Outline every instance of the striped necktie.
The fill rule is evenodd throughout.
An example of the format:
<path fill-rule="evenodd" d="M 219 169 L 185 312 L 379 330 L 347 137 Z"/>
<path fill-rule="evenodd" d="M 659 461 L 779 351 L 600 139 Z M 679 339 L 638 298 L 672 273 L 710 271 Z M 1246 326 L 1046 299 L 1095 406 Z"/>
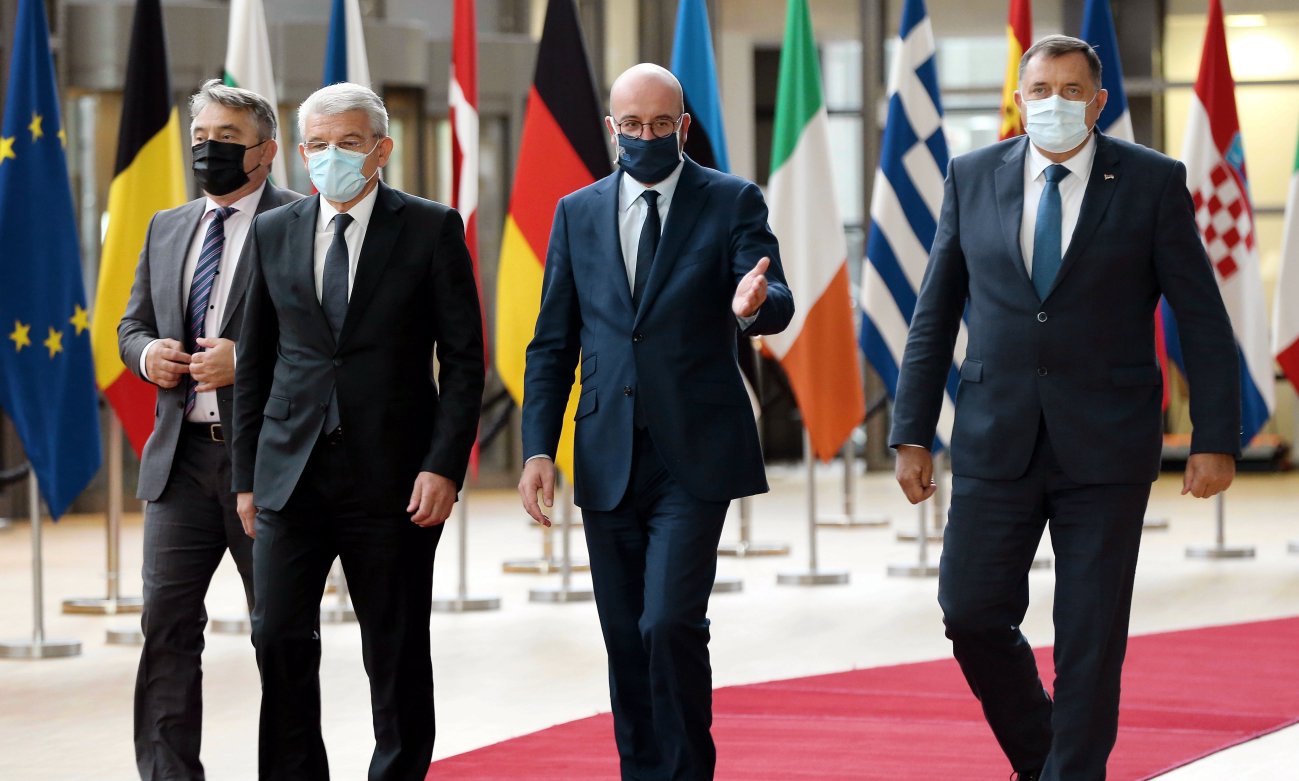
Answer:
<path fill-rule="evenodd" d="M 218 207 L 212 211 L 212 219 L 208 227 L 193 274 L 187 307 L 186 330 L 186 351 L 192 355 L 202 349 L 197 345 L 197 340 L 206 336 L 205 330 L 207 314 L 211 307 L 211 294 L 216 278 L 220 271 L 220 264 L 225 244 L 224 221 L 237 210 L 232 207 Z M 196 384 L 192 377 L 186 376 L 187 384 L 185 410 L 187 416 L 192 410 L 196 401 Z"/>

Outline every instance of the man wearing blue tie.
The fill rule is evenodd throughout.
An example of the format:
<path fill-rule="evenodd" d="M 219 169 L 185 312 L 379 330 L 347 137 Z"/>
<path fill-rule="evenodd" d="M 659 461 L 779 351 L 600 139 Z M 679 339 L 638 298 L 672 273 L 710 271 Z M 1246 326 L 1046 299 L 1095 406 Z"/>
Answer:
<path fill-rule="evenodd" d="M 1161 374 L 1155 358 L 1153 314 L 1161 293 L 1174 308 L 1185 349 L 1194 433 L 1182 492 L 1209 498 L 1231 485 L 1240 444 L 1238 363 L 1232 329 L 1196 227 L 1183 165 L 1146 148 L 1103 136 L 1093 128 L 1106 102 L 1099 58 L 1084 40 L 1052 35 L 1032 46 L 1021 60 L 1016 101 L 1026 118 L 1027 138 L 1014 138 L 954 159 L 949 167 L 941 216 L 903 357 L 890 442 L 897 450 L 897 480 L 913 504 L 934 493 L 930 452 L 961 317 L 969 330 L 951 444 L 953 490 L 940 570 L 939 599 L 953 652 L 1020 781 L 1102 781 L 1117 731 L 1120 679 L 1143 516 L 1161 454 Z M 1028 607 L 1028 571 L 1047 524 L 1056 558 L 1054 700 L 1039 679 L 1033 653 L 1019 627 Z"/>
<path fill-rule="evenodd" d="M 715 750 L 711 734 L 711 679 L 707 603 L 715 577 L 717 547 L 729 500 L 768 489 L 756 428 L 737 362 L 737 332 L 766 335 L 786 328 L 794 309 L 761 193 L 753 183 L 699 166 L 681 153 L 690 123 L 680 85 L 668 70 L 642 63 L 623 73 L 612 86 L 607 127 L 618 152 L 619 171 L 560 200 L 549 241 L 540 311 L 527 356 L 523 417 L 524 470 L 518 490 L 531 517 L 548 526 L 561 424 L 580 353 L 581 395 L 575 414 L 575 498 L 582 511 L 597 605 L 607 651 L 615 734 L 624 781 L 702 781 L 713 777 Z"/>

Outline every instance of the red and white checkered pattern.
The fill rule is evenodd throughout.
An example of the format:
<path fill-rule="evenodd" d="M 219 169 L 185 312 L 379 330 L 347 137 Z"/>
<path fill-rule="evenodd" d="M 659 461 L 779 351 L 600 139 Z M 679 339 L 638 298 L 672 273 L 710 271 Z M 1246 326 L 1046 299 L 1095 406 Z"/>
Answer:
<path fill-rule="evenodd" d="M 1243 196 L 1243 190 L 1234 172 L 1225 162 L 1220 160 L 1207 177 L 1192 194 L 1196 221 L 1211 262 L 1223 280 L 1230 279 L 1239 269 L 1243 261 L 1243 254 L 1254 249 L 1253 221 L 1248 202 Z"/>

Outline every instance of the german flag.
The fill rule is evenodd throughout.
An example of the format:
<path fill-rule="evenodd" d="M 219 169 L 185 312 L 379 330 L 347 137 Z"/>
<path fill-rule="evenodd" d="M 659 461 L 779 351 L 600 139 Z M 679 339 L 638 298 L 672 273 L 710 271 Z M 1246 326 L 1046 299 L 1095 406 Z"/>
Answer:
<path fill-rule="evenodd" d="M 1022 134 L 1024 130 L 1022 117 L 1013 97 L 1018 85 L 1019 64 L 1024 53 L 1031 45 L 1032 28 L 1030 0 L 1010 0 L 1007 30 L 1008 54 L 1006 76 L 1004 81 L 1001 114 L 1001 125 L 999 138 L 1003 140 Z"/>
<path fill-rule="evenodd" d="M 603 115 L 573 0 L 549 0 L 546 13 L 533 83 L 529 92 L 509 211 L 507 215 L 498 271 L 496 330 L 496 363 L 499 376 L 517 404 L 522 404 L 526 349 L 533 335 L 540 305 L 544 263 L 553 217 L 560 198 L 611 173 L 611 161 L 602 122 Z M 572 478 L 573 429 L 569 424 L 563 431 L 556 460 L 559 467 Z M 571 419 L 580 390 L 575 383 L 565 420 Z"/>
<path fill-rule="evenodd" d="M 125 310 L 149 222 L 156 212 L 180 205 L 187 200 L 181 155 L 181 133 L 177 111 L 171 100 L 160 0 L 138 0 L 135 10 L 127 69 L 115 170 L 108 198 L 109 223 L 102 250 L 92 327 L 92 342 L 97 384 L 114 410 L 138 456 L 154 426 L 155 388 L 126 370 L 118 354 L 117 327 Z"/>

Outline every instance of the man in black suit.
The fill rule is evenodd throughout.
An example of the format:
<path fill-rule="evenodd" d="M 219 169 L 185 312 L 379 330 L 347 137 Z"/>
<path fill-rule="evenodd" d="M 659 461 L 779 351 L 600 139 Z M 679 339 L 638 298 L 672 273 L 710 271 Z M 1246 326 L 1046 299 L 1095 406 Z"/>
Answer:
<path fill-rule="evenodd" d="M 135 742 L 137 765 L 142 779 L 203 779 L 204 771 L 199 756 L 202 720 L 201 656 L 206 615 L 204 599 L 214 572 L 228 549 L 241 575 L 249 608 L 254 604 L 252 544 L 241 528 L 230 486 L 230 455 L 225 435 L 232 416 L 235 344 L 242 324 L 249 269 L 239 258 L 253 216 L 302 197 L 266 182 L 277 150 L 275 109 L 261 96 L 211 79 L 190 100 L 194 176 L 205 196 L 153 216 L 141 255 L 132 292 L 118 330 L 121 357 L 128 370 L 159 387 L 154 428 L 142 455 L 137 496 L 145 501 L 142 628 L 144 637 L 135 695 Z"/>
<path fill-rule="evenodd" d="M 1027 118 L 1027 134 L 954 159 L 948 171 L 942 213 L 902 360 L 891 439 L 897 451 L 897 480 L 913 504 L 934 493 L 930 452 L 958 328 L 964 313 L 969 333 L 950 446 L 954 486 L 940 569 L 939 598 L 955 657 L 1020 780 L 1101 781 L 1117 729 L 1120 681 L 1142 521 L 1161 454 L 1161 374 L 1155 358 L 1153 314 L 1161 293 L 1175 310 L 1187 360 L 1194 434 L 1182 492 L 1208 498 L 1230 486 L 1240 445 L 1238 363 L 1232 329 L 1196 227 L 1182 164 L 1146 148 L 1102 136 L 1093 127 L 1105 103 L 1099 59 L 1085 41 L 1050 35 L 1024 53 L 1015 99 Z M 1043 688 L 1030 647 L 1019 627 L 1028 606 L 1028 569 L 1048 523 L 1056 559 L 1054 702 Z"/>
<path fill-rule="evenodd" d="M 365 665 L 371 684 L 376 744 L 369 772 L 370 781 L 422 780 L 428 769 L 435 735 L 429 625 L 433 561 L 442 526 L 456 500 L 476 434 L 483 386 L 483 339 L 477 293 L 460 215 L 448 207 L 394 190 L 377 179 L 393 150 L 384 105 L 371 89 L 339 83 L 314 92 L 299 108 L 300 153 L 319 195 L 262 215 L 253 224 L 243 257 L 252 272 L 236 370 L 233 481 L 244 529 L 254 539 L 254 579 L 259 597 L 253 615 L 253 639 L 263 683 L 259 762 L 261 779 L 328 779 L 328 769 L 320 728 L 319 676 L 320 644 L 314 621 L 332 560 L 340 557 L 361 628 Z"/>
<path fill-rule="evenodd" d="M 681 153 L 690 122 L 677 79 L 659 65 L 640 64 L 623 73 L 612 86 L 607 130 L 619 151 L 620 171 L 561 199 L 549 242 L 540 311 L 527 356 L 523 417 L 524 470 L 518 490 L 531 517 L 548 526 L 545 508 L 553 501 L 555 452 L 580 353 L 582 393 L 576 410 L 575 497 L 582 509 L 596 600 L 608 655 L 611 698 L 623 779 L 695 781 L 714 777 L 707 604 L 715 578 L 717 547 L 729 500 L 768 490 L 755 422 L 737 362 L 737 334 L 779 333 L 794 312 L 762 194 L 752 182 L 699 166 Z"/>

